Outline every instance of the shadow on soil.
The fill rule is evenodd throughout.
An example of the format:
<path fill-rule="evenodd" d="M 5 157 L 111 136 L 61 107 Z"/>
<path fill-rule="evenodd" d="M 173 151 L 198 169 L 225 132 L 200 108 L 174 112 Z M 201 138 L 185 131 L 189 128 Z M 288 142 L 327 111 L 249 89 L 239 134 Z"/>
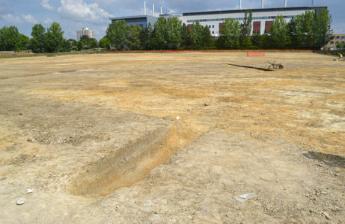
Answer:
<path fill-rule="evenodd" d="M 266 71 L 270 72 L 275 70 L 267 68 L 260 67 L 250 66 L 242 65 L 232 64 L 228 64 L 228 65 L 236 67 L 245 68 L 258 70 L 262 71 Z"/>
<path fill-rule="evenodd" d="M 317 152 L 313 152 L 312 151 L 302 154 L 307 158 L 319 161 L 320 162 L 322 162 L 329 166 L 345 168 L 345 158 L 337 155 L 328 154 Z"/>

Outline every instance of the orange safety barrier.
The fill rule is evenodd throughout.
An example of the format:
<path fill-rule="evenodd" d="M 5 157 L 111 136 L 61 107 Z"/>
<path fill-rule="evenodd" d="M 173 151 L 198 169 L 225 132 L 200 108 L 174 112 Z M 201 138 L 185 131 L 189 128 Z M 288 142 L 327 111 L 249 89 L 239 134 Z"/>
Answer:
<path fill-rule="evenodd" d="M 247 52 L 247 57 L 264 57 L 265 56 L 265 52 L 255 51 L 251 51 L 253 52 Z"/>

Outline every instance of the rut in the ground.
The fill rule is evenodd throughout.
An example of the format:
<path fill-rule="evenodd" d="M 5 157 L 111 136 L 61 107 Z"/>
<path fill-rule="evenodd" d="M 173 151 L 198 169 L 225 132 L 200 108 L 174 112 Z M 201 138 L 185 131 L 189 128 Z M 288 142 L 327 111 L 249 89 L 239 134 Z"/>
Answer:
<path fill-rule="evenodd" d="M 82 171 L 73 178 L 72 182 L 68 187 L 69 192 L 75 195 L 92 196 L 104 196 L 121 187 L 129 186 L 133 184 L 147 176 L 153 168 L 167 161 L 175 151 L 192 141 L 192 135 L 189 140 L 183 135 L 184 140 L 181 142 L 181 134 L 178 129 L 180 129 L 179 125 L 175 123 L 174 124 L 164 128 L 160 128 L 152 132 L 148 133 L 134 142 L 130 143 L 113 153 L 93 163 L 83 167 Z"/>

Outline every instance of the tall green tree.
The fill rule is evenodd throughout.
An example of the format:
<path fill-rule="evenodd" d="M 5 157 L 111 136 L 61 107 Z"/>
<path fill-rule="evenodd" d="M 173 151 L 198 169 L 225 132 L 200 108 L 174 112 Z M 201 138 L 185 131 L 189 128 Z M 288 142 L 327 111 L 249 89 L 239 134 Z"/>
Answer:
<path fill-rule="evenodd" d="M 59 52 L 63 50 L 65 40 L 64 39 L 63 34 L 64 34 L 61 27 L 59 23 L 53 22 L 49 28 L 48 28 L 45 39 L 45 47 L 46 51 L 50 53 L 53 52 Z"/>
<path fill-rule="evenodd" d="M 290 40 L 289 29 L 288 25 L 285 20 L 283 16 L 277 16 L 272 25 L 271 32 L 271 41 L 272 47 L 277 48 L 281 48 L 279 49 L 285 48 L 290 46 Z"/>
<path fill-rule="evenodd" d="M 220 36 L 218 40 L 218 47 L 228 49 L 236 49 L 240 47 L 240 34 L 241 28 L 240 24 L 237 20 L 231 19 L 226 19 L 220 31 Z"/>
<path fill-rule="evenodd" d="M 153 47 L 156 49 L 177 49 L 181 47 L 182 39 L 182 23 L 178 18 L 174 17 L 166 19 L 167 18 L 160 17 L 162 18 L 159 18 L 154 27 L 153 38 Z"/>
<path fill-rule="evenodd" d="M 106 36 L 109 39 L 110 43 L 110 47 L 111 49 L 122 50 L 127 50 L 129 49 L 128 42 L 128 26 L 126 22 L 124 21 L 117 21 L 109 25 Z"/>
<path fill-rule="evenodd" d="M 313 38 L 314 38 L 313 31 L 313 26 L 315 14 L 313 11 L 309 11 L 304 14 L 300 15 L 299 15 L 293 18 L 289 24 L 289 30 L 291 37 L 291 41 L 294 45 L 291 47 L 298 48 L 313 48 L 314 43 Z"/>
<path fill-rule="evenodd" d="M 202 34 L 203 38 L 202 37 L 203 44 L 203 48 L 206 49 L 214 48 L 214 40 L 211 34 L 211 32 L 209 28 L 210 27 L 204 26 Z"/>
<path fill-rule="evenodd" d="M 253 34 L 251 37 L 252 48 L 257 49 L 264 49 L 269 48 L 269 36 L 266 34 L 262 35 L 258 34 Z"/>
<path fill-rule="evenodd" d="M 78 50 L 78 41 L 74 39 L 70 39 L 67 41 L 69 41 L 71 48 L 71 50 L 75 51 Z"/>
<path fill-rule="evenodd" d="M 181 31 L 181 47 L 184 49 L 191 49 L 192 47 L 191 33 L 192 25 L 187 26 L 187 25 L 183 23 Z"/>
<path fill-rule="evenodd" d="M 203 37 L 204 27 L 197 22 L 191 26 L 190 33 L 191 47 L 194 49 L 200 49 L 204 48 L 204 42 Z"/>
<path fill-rule="evenodd" d="M 127 34 L 128 32 L 128 45 L 129 49 L 134 50 L 140 50 L 142 47 L 140 36 L 142 31 L 142 28 L 139 26 L 129 26 L 128 29 Z"/>
<path fill-rule="evenodd" d="M 66 52 L 72 51 L 76 51 L 80 50 L 78 48 L 78 41 L 77 41 L 74 39 L 69 39 L 64 41 L 63 51 Z"/>
<path fill-rule="evenodd" d="M 45 45 L 46 39 L 45 41 L 46 34 L 46 30 L 41 24 L 37 24 L 33 26 L 32 29 L 31 35 L 32 37 L 30 41 L 30 47 L 32 51 L 36 53 L 40 53 L 45 52 Z"/>
<path fill-rule="evenodd" d="M 97 48 L 98 44 L 96 39 L 94 38 L 90 38 L 87 36 L 82 36 L 79 42 L 78 43 L 78 49 L 81 50 L 85 50 L 90 49 Z"/>
<path fill-rule="evenodd" d="M 173 18 L 168 18 L 167 21 L 166 26 L 167 24 L 167 44 L 168 42 L 167 48 L 170 49 L 176 49 L 180 48 L 182 40 L 181 34 L 182 28 L 182 22 L 176 17 L 171 17 Z"/>
<path fill-rule="evenodd" d="M 153 37 L 153 48 L 158 49 L 167 49 L 167 27 L 167 21 L 165 18 L 161 17 L 157 20 L 157 21 L 154 26 Z"/>
<path fill-rule="evenodd" d="M 245 14 L 244 20 L 242 24 L 241 23 L 241 27 L 240 42 L 241 48 L 251 48 L 252 46 L 251 39 L 252 21 L 253 21 L 252 16 L 252 12 L 250 11 L 246 11 Z"/>
<path fill-rule="evenodd" d="M 60 50 L 62 52 L 70 52 L 72 49 L 72 43 L 68 40 L 64 39 L 63 43 Z"/>
<path fill-rule="evenodd" d="M 140 36 L 141 48 L 147 50 L 153 49 L 152 48 L 152 41 L 153 33 L 153 29 L 150 23 L 149 25 L 141 30 Z"/>
<path fill-rule="evenodd" d="M 315 48 L 319 49 L 325 45 L 328 41 L 330 37 L 331 31 L 331 18 L 328 9 L 319 9 L 321 10 L 316 10 L 314 20 L 313 30 L 314 46 Z"/>
<path fill-rule="evenodd" d="M 110 41 L 107 36 L 103 37 L 99 42 L 99 47 L 107 49 L 110 49 L 110 43 L 111 45 Z"/>
<path fill-rule="evenodd" d="M 187 30 L 189 38 L 189 40 L 190 48 L 195 49 L 206 49 L 211 47 L 212 45 L 212 37 L 209 29 L 207 26 L 203 26 L 199 23 L 198 22 L 192 25 L 191 25 L 189 30 Z"/>
<path fill-rule="evenodd" d="M 21 34 L 15 26 L 11 26 L 9 27 L 4 27 L 0 29 L 0 51 L 11 51 L 26 50 L 28 46 L 28 39 L 25 35 Z"/>
<path fill-rule="evenodd" d="M 21 34 L 20 33 L 18 41 L 16 45 L 16 49 L 17 51 L 28 50 L 30 45 L 30 38 L 25 35 Z"/>

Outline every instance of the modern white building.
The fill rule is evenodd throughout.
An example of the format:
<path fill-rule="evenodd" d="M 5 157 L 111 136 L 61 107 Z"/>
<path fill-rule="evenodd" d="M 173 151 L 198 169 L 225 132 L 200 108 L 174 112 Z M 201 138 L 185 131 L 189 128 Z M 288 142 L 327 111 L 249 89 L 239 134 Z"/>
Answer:
<path fill-rule="evenodd" d="M 94 34 L 93 31 L 86 27 L 83 27 L 81 30 L 77 31 L 77 38 L 78 42 L 83 36 L 85 36 L 89 38 L 94 38 Z"/>
<path fill-rule="evenodd" d="M 213 11 L 195 12 L 191 12 L 183 13 L 180 18 L 185 25 L 190 25 L 194 23 L 199 22 L 201 25 L 208 26 L 212 35 L 213 36 L 217 37 L 220 35 L 220 31 L 225 20 L 230 18 L 243 22 L 246 12 L 252 12 L 253 21 L 252 22 L 252 33 L 261 34 L 269 33 L 273 22 L 277 16 L 283 16 L 288 23 L 295 16 L 303 14 L 307 11 L 315 11 L 328 7 L 282 7 L 280 8 L 270 8 L 248 9 L 227 10 L 223 11 Z"/>
<path fill-rule="evenodd" d="M 139 16 L 131 16 L 123 17 L 111 18 L 112 23 L 113 23 L 117 21 L 125 21 L 128 25 L 133 26 L 147 27 L 150 25 L 154 25 L 158 19 L 159 18 L 155 16 L 145 15 L 141 15 Z"/>
<path fill-rule="evenodd" d="M 327 9 L 327 7 L 321 6 L 316 7 L 312 6 L 300 7 L 287 7 L 287 1 L 285 1 L 285 7 L 273 8 L 263 8 L 265 7 L 254 9 L 244 9 L 226 10 L 214 11 L 192 12 L 187 12 L 180 14 L 161 14 L 160 17 L 178 17 L 182 22 L 188 26 L 198 22 L 202 25 L 209 27 L 212 36 L 219 37 L 221 32 L 222 27 L 226 19 L 233 19 L 238 20 L 241 24 L 244 20 L 246 12 L 252 12 L 252 34 L 262 34 L 269 33 L 271 29 L 273 22 L 277 16 L 283 16 L 288 23 L 295 16 L 303 14 L 308 11 L 316 11 L 323 9 Z M 112 22 L 120 20 L 124 20 L 130 25 L 135 25 L 146 26 L 150 23 L 152 27 L 159 17 L 143 15 L 145 16 L 126 17 L 114 18 L 113 17 Z"/>

